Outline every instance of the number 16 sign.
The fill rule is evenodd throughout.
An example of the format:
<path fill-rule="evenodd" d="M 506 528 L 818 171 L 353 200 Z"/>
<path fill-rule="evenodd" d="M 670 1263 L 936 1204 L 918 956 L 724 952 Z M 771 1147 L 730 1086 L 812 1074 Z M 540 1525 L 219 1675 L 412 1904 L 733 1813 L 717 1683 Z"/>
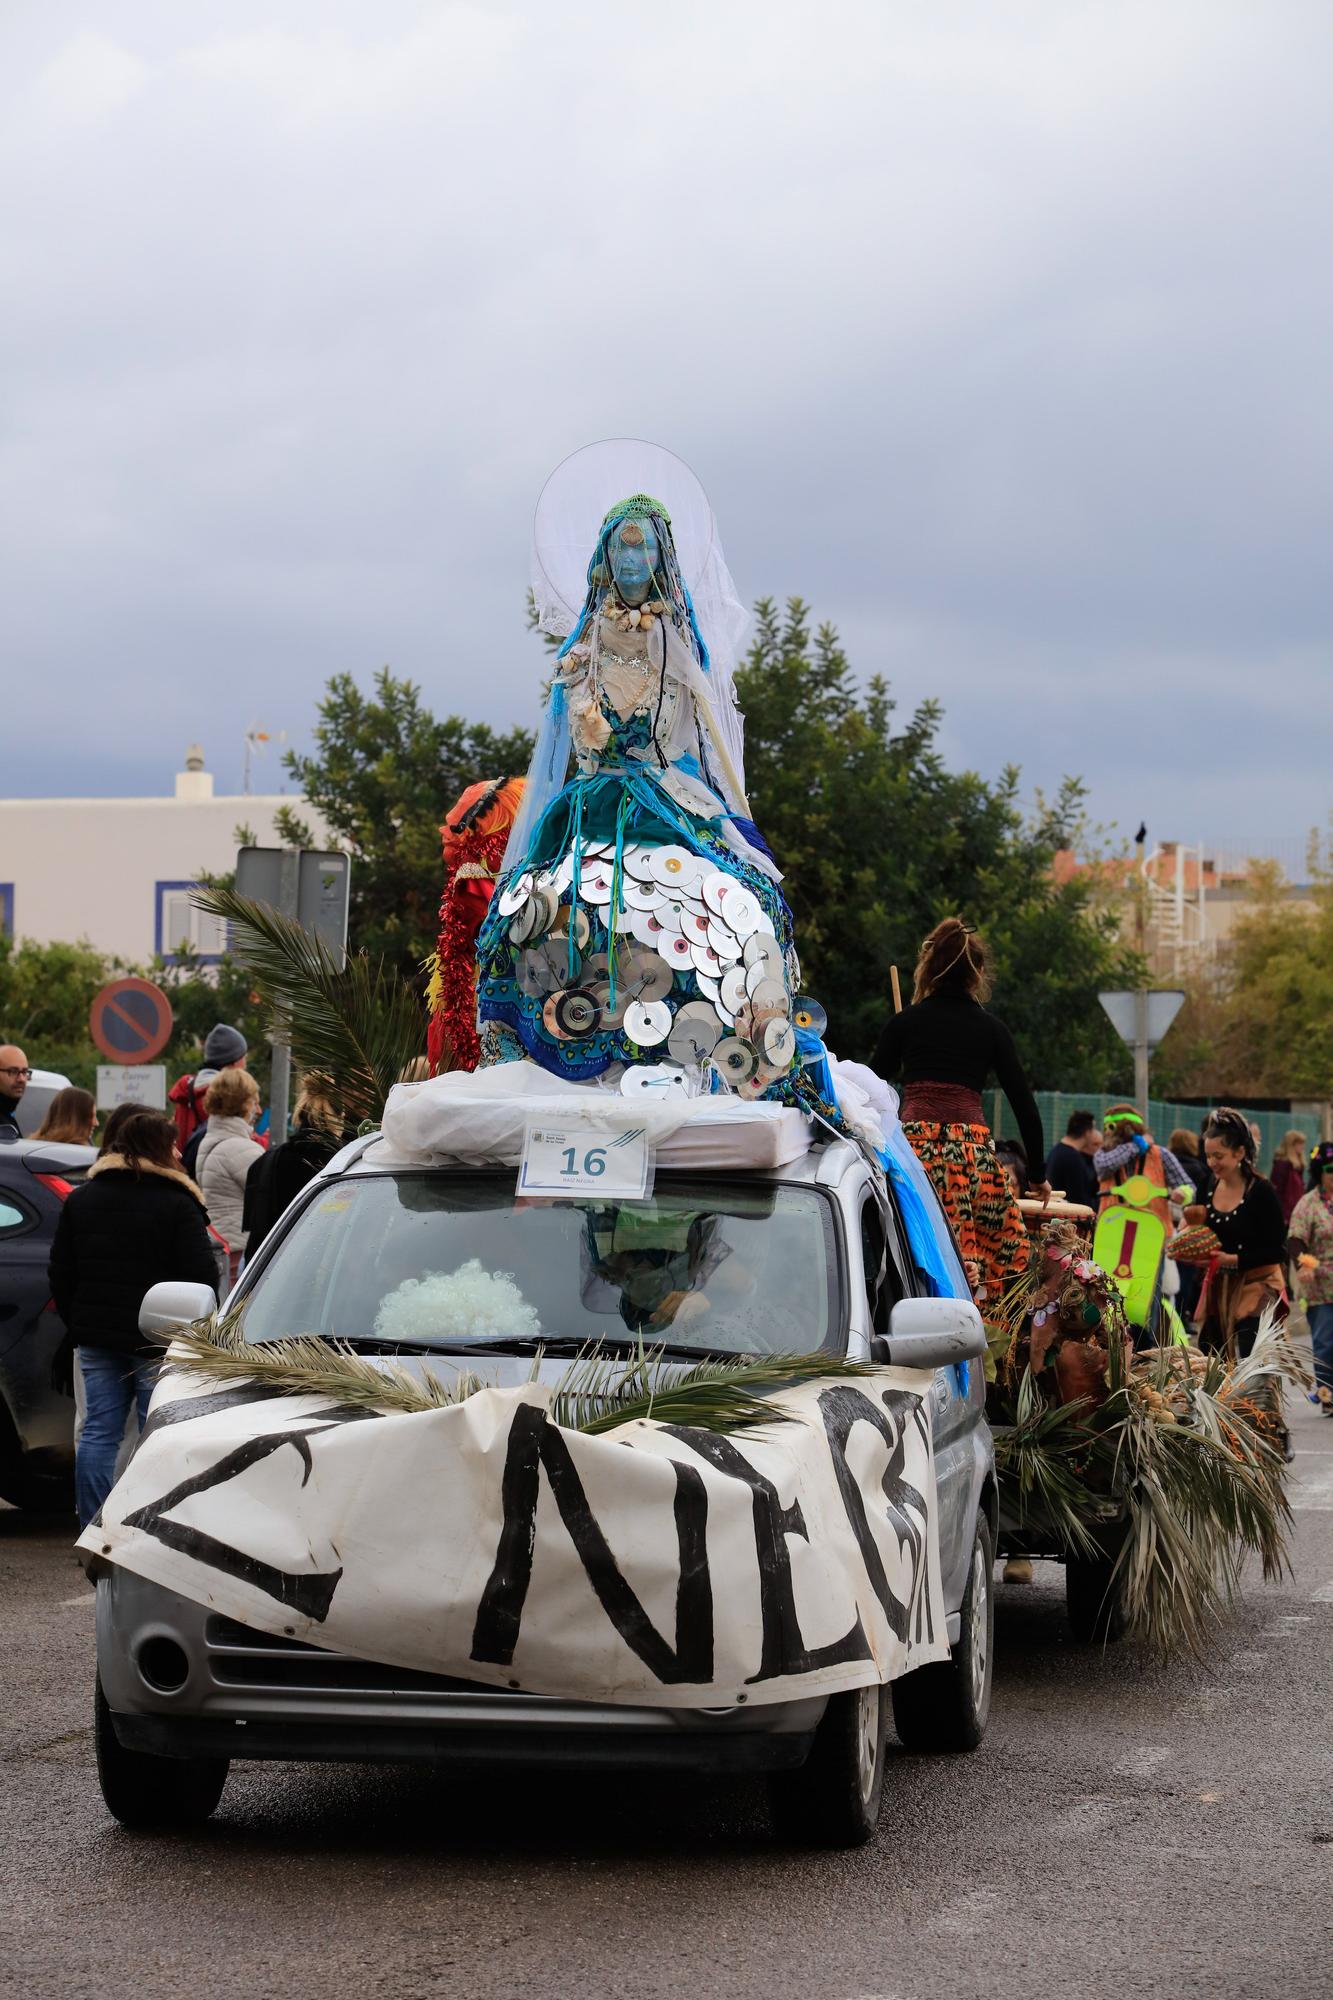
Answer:
<path fill-rule="evenodd" d="M 557 1126 L 545 1121 L 527 1127 L 517 1187 L 518 1195 L 551 1198 L 585 1198 L 592 1195 L 607 1200 L 641 1200 L 647 1192 L 652 1163 L 645 1127 L 618 1128 L 603 1121 L 586 1120 Z"/>

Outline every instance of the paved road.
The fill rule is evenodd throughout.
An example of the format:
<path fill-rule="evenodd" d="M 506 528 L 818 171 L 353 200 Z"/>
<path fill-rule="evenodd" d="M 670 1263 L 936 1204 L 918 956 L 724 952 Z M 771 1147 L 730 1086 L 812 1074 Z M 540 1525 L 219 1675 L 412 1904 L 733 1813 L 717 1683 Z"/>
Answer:
<path fill-rule="evenodd" d="M 69 1527 L 0 1510 L 0 1990 L 26 1996 L 318 2000 L 343 1996 L 576 1996 L 578 2000 L 698 1993 L 702 2000 L 1044 2000 L 1044 1996 L 1314 1996 L 1329 1990 L 1329 1912 L 1333 1879 L 1333 1426 L 1302 1406 L 1293 1423 L 1298 1447 L 1295 1576 L 1276 1588 L 1254 1581 L 1210 1663 L 1157 1667 L 1128 1651 L 1080 1652 L 1066 1638 L 1059 1570 L 1042 1564 L 1034 1587 L 1001 1591 L 995 1712 L 984 1749 L 963 1760 L 890 1757 L 886 1813 L 877 1843 L 853 1854 L 809 1855 L 773 1843 L 761 1795 L 635 1779 L 565 1787 L 552 1778 L 455 1787 L 410 1770 L 238 1766 L 205 1834 L 157 1841 L 120 1831 L 101 1807 L 91 1756 L 92 1597 L 69 1551 Z"/>

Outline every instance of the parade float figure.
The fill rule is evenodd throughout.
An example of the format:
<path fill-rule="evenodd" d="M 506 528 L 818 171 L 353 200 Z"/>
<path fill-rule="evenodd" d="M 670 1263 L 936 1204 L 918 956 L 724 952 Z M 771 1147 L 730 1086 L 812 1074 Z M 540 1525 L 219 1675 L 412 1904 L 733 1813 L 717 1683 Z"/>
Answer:
<path fill-rule="evenodd" d="M 731 1088 L 746 1097 L 791 1095 L 800 1077 L 792 998 L 799 971 L 778 869 L 751 818 L 744 791 L 742 731 L 731 673 L 745 619 L 718 547 L 711 509 L 688 468 L 659 446 L 619 443 L 589 447 L 556 470 L 539 503 L 535 534 L 534 598 L 541 627 L 562 637 L 541 734 L 493 903 L 477 940 L 478 1008 L 482 1065 L 527 1057 L 563 1079 L 611 1084 L 678 1083 L 689 1090 Z"/>
<path fill-rule="evenodd" d="M 480 1055 L 476 1026 L 476 939 L 488 909 L 523 794 L 523 780 L 504 776 L 469 786 L 446 815 L 441 831 L 445 876 L 437 948 L 429 962 L 427 1051 L 432 1075 L 444 1068 L 475 1069 Z"/>

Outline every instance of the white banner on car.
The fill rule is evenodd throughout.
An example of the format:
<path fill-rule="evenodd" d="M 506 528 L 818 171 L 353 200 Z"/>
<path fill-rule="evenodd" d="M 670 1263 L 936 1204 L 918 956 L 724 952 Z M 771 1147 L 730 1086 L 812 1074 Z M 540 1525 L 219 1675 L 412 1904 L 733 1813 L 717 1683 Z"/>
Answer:
<path fill-rule="evenodd" d="M 383 1415 L 314 1396 L 275 1397 L 257 1385 L 224 1388 L 172 1367 L 158 1386 L 142 1445 L 78 1546 L 250 1626 L 346 1654 L 489 1685 L 599 1702 L 686 1708 L 769 1702 L 882 1682 L 949 1655 L 941 1588 L 927 1374 L 903 1369 L 804 1382 L 771 1397 L 789 1420 L 726 1435 L 641 1420 L 595 1436 L 554 1424 L 545 1385 L 483 1389 L 456 1405 L 425 1412 Z"/>

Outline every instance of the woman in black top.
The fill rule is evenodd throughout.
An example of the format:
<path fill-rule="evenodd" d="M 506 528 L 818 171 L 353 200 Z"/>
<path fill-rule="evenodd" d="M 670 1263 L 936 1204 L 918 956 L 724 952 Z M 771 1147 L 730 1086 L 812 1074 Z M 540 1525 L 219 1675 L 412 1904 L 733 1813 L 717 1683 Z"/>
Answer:
<path fill-rule="evenodd" d="M 1279 1197 L 1272 1184 L 1254 1171 L 1255 1145 L 1247 1120 L 1236 1110 L 1220 1106 L 1208 1119 L 1203 1147 L 1211 1178 L 1203 1218 L 1222 1246 L 1210 1274 L 1200 1311 L 1200 1345 L 1205 1351 L 1226 1350 L 1233 1358 L 1250 1354 L 1263 1310 L 1273 1304 L 1285 1318 L 1287 1304 L 1284 1267 L 1286 1226 Z"/>
<path fill-rule="evenodd" d="M 890 1083 L 901 1076 L 903 1131 L 927 1170 L 953 1227 L 980 1305 L 997 1304 L 1008 1282 L 1028 1269 L 1028 1241 L 1009 1181 L 998 1162 L 980 1096 L 992 1074 L 996 1076 L 1015 1114 L 1028 1161 L 1042 1161 L 1046 1157 L 1041 1119 L 1006 1026 L 980 1003 L 989 994 L 984 947 L 973 927 L 952 916 L 938 925 L 923 942 L 915 973 L 913 1005 L 889 1019 L 877 1045 L 872 1067 Z M 1044 1199 L 1051 1192 L 1045 1181 L 1032 1181 L 1028 1193 Z"/>
<path fill-rule="evenodd" d="M 141 1430 L 162 1354 L 139 1330 L 139 1310 L 145 1292 L 160 1280 L 187 1280 L 216 1288 L 217 1274 L 201 1192 L 181 1169 L 172 1124 L 159 1113 L 140 1109 L 129 1112 L 115 1135 L 115 1146 L 96 1160 L 83 1187 L 76 1187 L 62 1206 L 50 1253 L 49 1274 L 53 1297 L 71 1343 L 79 1349 L 86 1396 L 86 1419 L 76 1447 L 76 1496 L 81 1527 L 94 1518 L 114 1481 L 117 1455 L 132 1401 L 137 1403 Z"/>

